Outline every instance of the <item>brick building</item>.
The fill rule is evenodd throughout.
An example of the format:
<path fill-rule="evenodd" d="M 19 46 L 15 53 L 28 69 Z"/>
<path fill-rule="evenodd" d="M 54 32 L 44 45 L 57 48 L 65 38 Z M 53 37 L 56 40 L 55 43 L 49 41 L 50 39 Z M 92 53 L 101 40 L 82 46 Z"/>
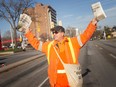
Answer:
<path fill-rule="evenodd" d="M 36 35 L 34 36 L 38 37 L 43 34 L 51 35 L 50 32 L 50 28 L 51 28 L 57 25 L 56 15 L 56 11 L 49 5 L 44 5 L 40 3 L 38 3 L 34 6 L 36 7 L 30 8 L 27 9 L 27 14 L 31 16 L 32 20 L 32 25 L 31 23 L 30 29 L 32 29 L 32 32 Z"/>

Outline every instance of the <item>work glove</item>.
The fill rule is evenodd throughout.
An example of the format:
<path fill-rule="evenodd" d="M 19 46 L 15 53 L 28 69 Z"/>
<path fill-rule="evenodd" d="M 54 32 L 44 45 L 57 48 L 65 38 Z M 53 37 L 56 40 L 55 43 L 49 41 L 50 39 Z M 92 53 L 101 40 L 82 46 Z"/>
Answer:
<path fill-rule="evenodd" d="M 15 28 L 19 31 L 24 33 L 29 30 L 29 26 L 30 26 L 32 21 L 30 16 L 27 16 L 29 15 L 22 13 L 24 14 L 20 14 L 20 16 L 17 28 Z"/>
<path fill-rule="evenodd" d="M 100 22 L 96 19 L 98 18 L 94 18 L 93 17 L 92 22 L 93 25 L 97 25 L 98 22 Z"/>

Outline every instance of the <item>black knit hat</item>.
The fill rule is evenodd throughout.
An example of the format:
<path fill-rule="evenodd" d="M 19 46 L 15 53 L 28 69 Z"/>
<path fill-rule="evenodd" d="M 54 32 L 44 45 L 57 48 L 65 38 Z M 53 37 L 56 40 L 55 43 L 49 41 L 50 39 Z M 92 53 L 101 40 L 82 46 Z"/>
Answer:
<path fill-rule="evenodd" d="M 53 28 L 51 28 L 52 33 L 54 31 L 60 32 L 64 32 L 65 34 L 65 29 L 61 26 L 56 26 Z"/>

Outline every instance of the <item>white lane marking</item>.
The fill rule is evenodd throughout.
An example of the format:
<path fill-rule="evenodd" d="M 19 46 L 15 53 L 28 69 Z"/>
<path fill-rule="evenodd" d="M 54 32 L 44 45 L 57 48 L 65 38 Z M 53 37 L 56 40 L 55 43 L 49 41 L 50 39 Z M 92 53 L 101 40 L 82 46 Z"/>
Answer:
<path fill-rule="evenodd" d="M 42 85 L 48 80 L 48 76 L 47 78 L 37 87 L 42 87 Z"/>
<path fill-rule="evenodd" d="M 32 76 L 40 72 L 48 67 L 47 65 L 42 68 L 34 72 L 31 76 Z"/>
<path fill-rule="evenodd" d="M 99 47 L 99 49 L 103 49 L 103 48 L 97 45 L 94 46 Z"/>
<path fill-rule="evenodd" d="M 98 47 L 98 45 L 94 45 L 97 47 Z"/>
<path fill-rule="evenodd" d="M 114 54 L 109 54 L 110 56 L 116 59 L 116 56 L 112 55 Z"/>
<path fill-rule="evenodd" d="M 101 46 L 100 49 L 103 49 Z"/>

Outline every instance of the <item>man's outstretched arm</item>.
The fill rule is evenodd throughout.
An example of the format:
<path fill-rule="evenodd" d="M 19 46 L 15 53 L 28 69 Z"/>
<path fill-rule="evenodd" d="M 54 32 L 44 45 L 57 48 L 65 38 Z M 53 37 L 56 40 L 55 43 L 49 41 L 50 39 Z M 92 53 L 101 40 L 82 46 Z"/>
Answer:
<path fill-rule="evenodd" d="M 97 22 L 99 22 L 95 19 L 97 18 L 93 18 L 91 22 L 90 22 L 88 26 L 83 33 L 78 36 L 77 37 L 78 42 L 81 48 L 88 40 L 89 40 L 95 31 L 97 27 Z"/>

